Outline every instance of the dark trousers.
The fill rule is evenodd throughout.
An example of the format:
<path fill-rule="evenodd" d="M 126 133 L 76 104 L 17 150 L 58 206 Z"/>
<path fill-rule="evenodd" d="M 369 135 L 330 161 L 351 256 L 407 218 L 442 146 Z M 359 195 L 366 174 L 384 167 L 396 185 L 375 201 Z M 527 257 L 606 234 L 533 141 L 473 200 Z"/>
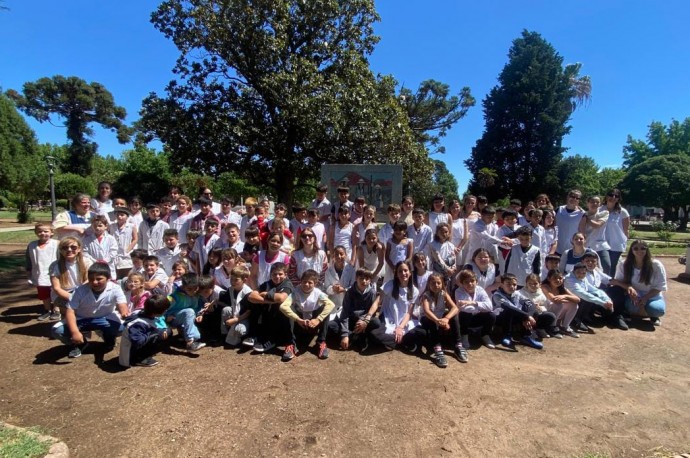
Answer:
<path fill-rule="evenodd" d="M 411 347 L 415 345 L 423 345 L 426 341 L 426 332 L 423 327 L 419 326 L 416 327 L 404 334 L 400 344 L 396 344 L 394 334 L 385 334 L 386 327 L 382 325 L 382 326 L 372 331 L 371 336 L 382 345 L 389 349 L 395 349 L 397 345 L 402 345 L 406 347 Z"/>
<path fill-rule="evenodd" d="M 354 334 L 353 332 L 356 324 L 361 318 L 367 314 L 367 310 L 362 310 L 360 311 L 354 311 L 347 317 L 341 317 L 331 321 L 329 324 L 329 332 L 336 334 L 341 338 L 348 337 L 366 336 L 376 329 L 382 326 L 378 317 L 372 316 L 363 334 Z"/>
<path fill-rule="evenodd" d="M 468 335 L 470 327 L 471 328 L 481 327 L 481 336 L 490 335 L 496 322 L 496 315 L 490 312 L 486 312 L 474 314 L 466 312 L 459 312 L 460 331 L 461 335 Z"/>
<path fill-rule="evenodd" d="M 431 352 L 435 346 L 442 346 L 443 337 L 449 336 L 454 345 L 461 342 L 460 335 L 460 324 L 458 315 L 455 315 L 449 322 L 450 330 L 446 331 L 439 328 L 437 324 L 427 317 L 425 316 L 421 318 L 421 326 L 426 332 L 427 337 L 426 342 L 427 349 Z"/>
<path fill-rule="evenodd" d="M 133 342 L 130 352 L 130 364 L 133 365 L 140 362 L 149 357 L 151 357 L 160 352 L 162 340 L 160 335 L 154 336 L 143 345 L 138 348 Z"/>
<path fill-rule="evenodd" d="M 329 326 L 330 318 L 328 314 L 316 329 L 306 329 L 296 324 L 294 320 L 289 319 L 287 324 L 290 335 L 290 343 L 297 346 L 297 339 L 298 335 L 304 336 L 308 336 L 309 340 L 315 333 L 317 336 L 317 343 L 325 342 Z M 323 306 L 311 312 L 311 319 L 317 318 L 322 312 L 325 306 Z M 293 303 L 292 310 L 300 315 L 302 314 L 296 310 Z"/>
<path fill-rule="evenodd" d="M 263 342 L 270 340 L 279 345 L 283 344 L 289 339 L 289 335 L 285 331 L 288 327 L 289 319 L 279 311 L 279 304 L 252 304 L 249 319 L 249 326 L 250 336 L 258 339 Z"/>

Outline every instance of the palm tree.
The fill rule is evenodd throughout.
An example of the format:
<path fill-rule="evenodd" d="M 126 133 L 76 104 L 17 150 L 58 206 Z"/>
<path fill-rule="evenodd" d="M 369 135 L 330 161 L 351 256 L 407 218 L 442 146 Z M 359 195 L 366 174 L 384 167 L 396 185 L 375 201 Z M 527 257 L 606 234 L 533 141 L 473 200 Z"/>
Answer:
<path fill-rule="evenodd" d="M 572 96 L 571 100 L 573 112 L 578 107 L 589 103 L 591 99 L 591 93 L 592 89 L 590 77 L 587 75 L 579 77 L 579 72 L 582 66 L 581 63 L 567 64 L 564 70 L 565 75 L 569 80 L 571 86 Z"/>

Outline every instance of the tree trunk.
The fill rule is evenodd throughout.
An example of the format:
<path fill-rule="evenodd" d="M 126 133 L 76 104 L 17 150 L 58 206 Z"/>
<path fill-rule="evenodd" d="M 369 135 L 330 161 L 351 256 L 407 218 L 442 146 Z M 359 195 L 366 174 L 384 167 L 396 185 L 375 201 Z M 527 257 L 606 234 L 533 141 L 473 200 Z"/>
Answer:
<path fill-rule="evenodd" d="M 276 167 L 275 172 L 275 179 L 276 203 L 282 203 L 286 205 L 288 209 L 292 208 L 294 189 L 294 181 L 293 179 L 294 175 L 291 167 Z"/>
<path fill-rule="evenodd" d="M 681 232 L 685 232 L 687 231 L 688 219 L 688 213 L 690 209 L 690 206 L 687 205 L 683 207 L 683 216 L 679 218 L 679 224 L 678 231 Z"/>

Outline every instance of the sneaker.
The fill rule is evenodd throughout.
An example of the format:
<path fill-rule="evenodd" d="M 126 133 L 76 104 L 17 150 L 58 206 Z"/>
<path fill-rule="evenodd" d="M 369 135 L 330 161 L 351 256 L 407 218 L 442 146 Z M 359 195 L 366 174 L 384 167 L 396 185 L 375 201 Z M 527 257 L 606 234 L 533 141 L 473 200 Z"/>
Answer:
<path fill-rule="evenodd" d="M 584 333 L 594 334 L 594 331 L 588 326 L 583 322 L 581 322 L 577 325 L 576 330 L 577 332 Z"/>
<path fill-rule="evenodd" d="M 661 319 L 658 317 L 651 317 L 650 320 L 653 326 L 661 326 Z"/>
<path fill-rule="evenodd" d="M 551 338 L 560 339 L 564 338 L 563 337 L 563 336 L 560 332 L 556 331 L 551 334 L 550 335 Z"/>
<path fill-rule="evenodd" d="M 187 344 L 187 345 L 186 349 L 191 352 L 196 352 L 205 347 L 206 345 L 205 343 L 197 341 L 193 341 L 193 342 Z"/>
<path fill-rule="evenodd" d="M 325 341 L 319 343 L 319 347 L 318 358 L 323 360 L 328 359 L 329 355 L 329 350 L 327 346 Z"/>
<path fill-rule="evenodd" d="M 257 341 L 253 346 L 253 350 L 257 352 L 262 353 L 269 351 L 275 347 L 275 345 L 272 341 L 267 341 L 263 343 Z"/>
<path fill-rule="evenodd" d="M 549 338 L 550 337 L 548 333 L 543 329 L 537 329 L 536 332 L 537 336 L 541 339 Z"/>
<path fill-rule="evenodd" d="M 467 363 L 468 361 L 468 355 L 467 350 L 463 347 L 465 346 L 457 346 L 454 351 L 454 355 L 458 360 L 459 361 L 463 363 Z"/>
<path fill-rule="evenodd" d="M 281 361 L 286 362 L 290 361 L 294 358 L 296 353 L 296 349 L 294 345 L 290 344 L 285 347 L 285 348 L 284 352 L 281 358 Z"/>
<path fill-rule="evenodd" d="M 415 343 L 414 343 L 410 345 L 404 345 L 403 348 L 404 351 L 411 354 L 416 352 L 418 348 L 417 344 Z"/>
<path fill-rule="evenodd" d="M 37 320 L 38 321 L 40 322 L 49 320 L 51 317 L 53 312 L 46 312 L 38 317 Z"/>
<path fill-rule="evenodd" d="M 79 346 L 74 346 L 67 356 L 70 358 L 78 358 L 82 356 L 82 352 L 87 348 L 89 342 L 85 342 L 85 343 Z"/>
<path fill-rule="evenodd" d="M 256 342 L 254 338 L 252 337 L 247 337 L 242 341 L 242 345 L 245 346 L 250 347 L 254 347 L 254 346 Z"/>
<path fill-rule="evenodd" d="M 469 335 L 463 335 L 462 338 L 462 346 L 464 349 L 468 349 L 470 348 L 469 339 Z"/>
<path fill-rule="evenodd" d="M 612 325 L 617 328 L 621 330 L 628 331 L 629 327 L 626 321 L 622 315 L 618 315 L 612 318 Z"/>
<path fill-rule="evenodd" d="M 482 338 L 483 343 L 487 348 L 491 349 L 495 349 L 495 345 L 491 339 L 489 335 L 483 335 Z M 464 343 L 463 342 L 463 347 L 464 347 Z M 465 347 L 465 348 L 469 348 L 470 347 Z"/>
<path fill-rule="evenodd" d="M 48 318 L 52 321 L 60 321 L 61 319 L 61 314 L 58 310 L 50 312 L 50 317 Z"/>
<path fill-rule="evenodd" d="M 135 366 L 146 367 L 151 367 L 155 366 L 159 364 L 159 361 L 158 361 L 152 357 L 148 357 L 143 360 L 136 363 L 135 362 Z"/>
<path fill-rule="evenodd" d="M 448 364 L 447 359 L 445 355 L 442 350 L 439 350 L 434 352 L 434 356 L 433 360 L 437 367 L 442 368 L 446 368 Z"/>
<path fill-rule="evenodd" d="M 535 349 L 541 349 L 543 348 L 543 344 L 530 336 L 524 336 L 520 341 L 521 344 L 531 347 Z"/>
<path fill-rule="evenodd" d="M 514 347 L 514 344 L 511 337 L 506 337 L 502 339 L 501 344 L 502 346 L 506 347 L 510 347 L 510 348 Z"/>
<path fill-rule="evenodd" d="M 569 328 L 565 328 L 561 329 L 561 331 L 564 335 L 575 338 L 579 338 L 580 337 L 578 333 L 573 330 L 572 328 L 568 327 Z"/>

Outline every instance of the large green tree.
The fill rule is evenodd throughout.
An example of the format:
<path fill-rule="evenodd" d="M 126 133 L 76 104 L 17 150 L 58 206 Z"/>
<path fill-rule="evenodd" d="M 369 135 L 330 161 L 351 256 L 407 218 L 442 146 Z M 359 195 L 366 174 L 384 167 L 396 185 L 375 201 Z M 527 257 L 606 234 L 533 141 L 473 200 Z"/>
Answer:
<path fill-rule="evenodd" d="M 19 210 L 18 220 L 23 222 L 28 220 L 29 206 L 29 201 L 42 198 L 48 183 L 48 171 L 34 133 L 9 98 L 0 93 L 0 165 L 0 193 L 15 204 Z"/>
<path fill-rule="evenodd" d="M 664 219 L 680 220 L 683 231 L 687 227 L 690 193 L 687 189 L 690 175 L 690 117 L 681 122 L 674 119 L 668 126 L 656 121 L 650 124 L 646 140 L 634 139 L 629 135 L 624 150 L 624 166 L 626 173 L 623 183 L 627 202 L 664 208 Z"/>
<path fill-rule="evenodd" d="M 416 142 L 403 107 L 396 98 L 396 82 L 392 77 L 372 75 L 367 59 L 379 39 L 373 33 L 373 25 L 378 19 L 372 0 L 288 0 L 277 2 L 250 0 L 167 0 L 152 15 L 153 25 L 178 46 L 180 56 L 174 69 L 176 79 L 170 82 L 163 97 L 153 93 L 144 101 L 140 126 L 146 140 L 157 137 L 166 145 L 173 167 L 187 167 L 215 176 L 225 171 L 233 171 L 257 184 L 274 188 L 280 201 L 291 202 L 295 185 L 317 179 L 322 163 L 398 163 L 403 165 L 406 177 L 431 175 L 433 167 L 423 146 Z"/>
<path fill-rule="evenodd" d="M 554 196 L 565 196 L 570 189 L 579 189 L 582 193 L 584 198 L 591 196 L 600 194 L 599 167 L 591 157 L 583 156 L 577 154 L 565 158 L 557 165 L 556 172 L 559 187 Z"/>
<path fill-rule="evenodd" d="M 687 186 L 690 182 L 690 155 L 680 154 L 667 154 L 653 157 L 631 167 L 627 172 L 622 184 L 623 191 L 628 202 L 649 206 L 664 208 L 664 220 L 679 220 L 681 230 L 686 230 L 690 208 L 690 193 Z"/>
<path fill-rule="evenodd" d="M 21 94 L 14 90 L 7 91 L 7 95 L 14 100 L 19 109 L 40 122 L 50 122 L 55 117 L 63 119 L 69 142 L 69 155 L 67 163 L 70 172 L 87 176 L 91 171 L 91 161 L 97 150 L 97 144 L 91 140 L 93 131 L 90 125 L 96 123 L 107 129 L 117 133 L 118 141 L 123 144 L 129 141 L 130 131 L 124 123 L 126 112 L 124 108 L 115 104 L 113 96 L 102 84 L 95 82 L 88 83 L 82 79 L 74 76 L 68 77 L 57 75 L 50 78 L 45 77 L 33 82 L 28 82 L 23 85 L 23 93 Z"/>
<path fill-rule="evenodd" d="M 465 163 L 474 176 L 470 184 L 470 190 L 474 193 L 486 194 L 491 201 L 507 195 L 527 200 L 542 192 L 554 194 L 559 190 L 557 174 L 558 166 L 566 149 L 562 145 L 562 138 L 570 132 L 569 119 L 575 107 L 587 100 L 591 90 L 591 82 L 588 77 L 579 77 L 580 63 L 564 66 L 563 59 L 553 47 L 536 32 L 523 31 L 522 35 L 514 41 L 508 55 L 509 60 L 499 75 L 499 84 L 492 89 L 483 102 L 485 131 L 472 150 L 471 156 Z"/>

